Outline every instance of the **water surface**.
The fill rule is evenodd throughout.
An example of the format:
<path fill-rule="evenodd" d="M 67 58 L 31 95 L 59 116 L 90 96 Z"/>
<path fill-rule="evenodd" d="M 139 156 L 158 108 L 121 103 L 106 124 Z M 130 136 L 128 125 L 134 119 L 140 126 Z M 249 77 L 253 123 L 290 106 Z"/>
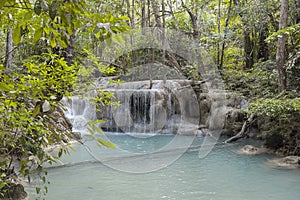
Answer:
<path fill-rule="evenodd" d="M 247 141 L 235 145 L 217 146 L 210 153 L 206 158 L 200 159 L 196 150 L 189 150 L 172 164 L 157 171 L 138 174 L 128 173 L 112 169 L 98 162 L 81 162 L 84 161 L 91 161 L 99 156 L 107 158 L 113 157 L 118 158 L 110 162 L 121 165 L 128 165 L 134 163 L 140 168 L 147 168 L 150 163 L 147 156 L 120 159 L 110 150 L 103 148 L 99 151 L 95 146 L 88 143 L 89 148 L 79 145 L 75 145 L 76 152 L 62 159 L 62 163 L 78 163 L 74 165 L 66 165 L 69 167 L 56 168 L 48 170 L 48 177 L 51 183 L 48 187 L 50 189 L 45 199 L 52 200 L 62 199 L 67 200 L 141 200 L 139 199 L 148 200 L 167 199 L 178 200 L 246 200 L 293 200 L 300 199 L 300 170 L 287 170 L 270 168 L 265 162 L 275 157 L 269 154 L 257 155 L 241 155 L 236 153 Z M 121 148 L 130 152 L 152 152 L 162 147 L 170 142 L 174 137 L 170 135 L 158 135 L 146 138 L 133 136 L 114 134 L 107 137 Z M 161 154 L 156 154 L 151 159 L 159 160 L 163 162 L 168 155 L 176 154 L 176 150 Z M 193 145 L 201 144 L 202 138 L 196 138 Z M 34 190 L 29 188 L 30 191 Z"/>

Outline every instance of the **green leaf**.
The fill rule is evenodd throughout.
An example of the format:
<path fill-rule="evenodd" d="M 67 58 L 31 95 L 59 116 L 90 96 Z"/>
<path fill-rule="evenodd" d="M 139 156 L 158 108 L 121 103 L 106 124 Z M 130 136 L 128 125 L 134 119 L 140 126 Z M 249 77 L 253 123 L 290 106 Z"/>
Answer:
<path fill-rule="evenodd" d="M 34 8 L 34 12 L 38 15 L 40 15 L 42 10 L 41 2 L 42 1 L 38 0 L 35 2 Z"/>
<path fill-rule="evenodd" d="M 101 134 L 103 134 L 103 131 L 95 125 L 91 125 L 92 129 L 98 133 Z"/>
<path fill-rule="evenodd" d="M 13 34 L 12 38 L 15 45 L 18 45 L 20 43 L 21 39 L 21 31 L 20 26 L 18 26 L 13 29 Z"/>
<path fill-rule="evenodd" d="M 95 34 L 93 35 L 98 39 L 99 39 L 101 34 L 100 30 L 99 32 L 98 32 Z"/>
<path fill-rule="evenodd" d="M 1 182 L 0 185 L 0 190 L 6 186 L 6 182 Z"/>
<path fill-rule="evenodd" d="M 49 15 L 52 20 L 54 20 L 57 15 L 57 11 L 59 4 L 57 1 L 54 1 L 50 6 L 49 11 Z"/>
<path fill-rule="evenodd" d="M 115 144 L 114 144 L 111 142 L 105 140 L 101 138 L 97 138 L 96 142 L 97 140 L 97 144 L 98 143 L 104 146 L 111 148 L 115 148 L 116 147 Z"/>
<path fill-rule="evenodd" d="M 50 43 L 50 44 L 52 48 L 56 47 L 56 40 L 53 38 Z"/>
<path fill-rule="evenodd" d="M 94 125 L 105 122 L 105 120 L 104 120 L 98 119 L 100 120 L 92 120 L 87 122 L 87 125 Z"/>
<path fill-rule="evenodd" d="M 34 43 L 38 42 L 39 40 L 43 35 L 43 27 L 40 28 L 35 31 L 33 42 L 34 40 Z"/>
<path fill-rule="evenodd" d="M 63 151 L 64 150 L 60 149 L 59 148 L 58 157 L 61 157 L 63 153 Z"/>
<path fill-rule="evenodd" d="M 37 106 L 36 107 L 33 112 L 32 115 L 34 117 L 36 117 L 40 112 L 40 106 L 39 105 Z"/>
<path fill-rule="evenodd" d="M 1 82 L 0 83 L 0 90 L 5 91 L 10 91 L 13 89 L 9 87 L 10 86 Z"/>
<path fill-rule="evenodd" d="M 39 194 L 41 189 L 38 187 L 36 187 L 36 193 Z"/>

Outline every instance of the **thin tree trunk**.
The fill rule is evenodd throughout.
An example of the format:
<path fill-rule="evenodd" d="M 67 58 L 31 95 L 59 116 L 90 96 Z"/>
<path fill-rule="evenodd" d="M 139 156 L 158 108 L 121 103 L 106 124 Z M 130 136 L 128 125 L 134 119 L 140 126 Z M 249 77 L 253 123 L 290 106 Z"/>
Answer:
<path fill-rule="evenodd" d="M 227 38 L 227 30 L 229 23 L 229 19 L 231 11 L 232 5 L 232 0 L 230 0 L 229 5 L 227 16 L 225 22 L 224 37 L 222 45 L 221 53 L 220 64 L 218 67 L 219 69 L 219 71 L 221 71 L 223 67 L 224 56 L 225 46 L 225 42 Z"/>
<path fill-rule="evenodd" d="M 163 31 L 163 82 L 165 86 L 167 78 L 166 75 L 166 68 L 164 66 L 165 66 L 166 52 L 166 48 L 165 33 L 165 9 L 164 0 L 162 0 L 162 20 L 163 24 L 162 22 Z"/>
<path fill-rule="evenodd" d="M 300 0 L 296 0 L 296 2 L 297 14 L 296 23 L 300 23 Z"/>
<path fill-rule="evenodd" d="M 170 3 L 172 2 L 168 2 L 168 4 L 170 12 L 171 15 L 173 20 L 174 20 L 175 29 L 178 31 L 180 31 L 178 24 L 177 18 L 175 17 L 172 6 L 174 6 Z"/>
<path fill-rule="evenodd" d="M 198 39 L 199 33 L 197 23 L 197 16 L 195 15 L 194 14 L 191 10 L 191 9 L 186 6 L 183 0 L 181 0 L 182 6 L 187 12 L 189 14 L 191 23 L 192 23 L 192 34 L 195 39 Z"/>
<path fill-rule="evenodd" d="M 264 24 L 264 25 L 261 31 L 260 32 L 259 41 L 258 58 L 259 59 L 261 59 L 263 61 L 267 61 L 268 59 L 268 45 L 265 41 L 266 37 L 267 39 L 268 33 L 268 29 L 267 24 Z"/>
<path fill-rule="evenodd" d="M 152 0 L 152 6 L 154 14 L 154 16 L 157 28 L 158 27 L 162 27 L 162 23 L 160 19 L 159 9 L 157 0 Z"/>
<path fill-rule="evenodd" d="M 218 30 L 218 35 L 217 50 L 217 66 L 220 66 L 220 45 L 221 39 L 220 41 L 221 35 L 221 26 L 220 22 L 221 14 L 221 0 L 218 0 L 218 14 L 217 18 Z"/>
<path fill-rule="evenodd" d="M 12 31 L 12 27 L 10 26 L 7 33 L 6 49 L 5 64 L 5 68 L 7 69 L 12 65 L 13 57 L 13 48 Z"/>
<path fill-rule="evenodd" d="M 131 8 L 130 1 L 128 0 L 126 0 L 127 8 L 127 14 L 130 20 L 130 27 L 133 23 L 133 20 L 131 14 Z"/>
<path fill-rule="evenodd" d="M 146 27 L 146 9 L 145 8 L 146 4 L 146 0 L 142 0 L 141 11 L 142 14 L 141 25 L 142 28 Z"/>
<path fill-rule="evenodd" d="M 152 0 L 147 0 L 147 11 L 148 9 L 147 13 L 147 17 L 148 25 L 146 26 L 151 27 L 151 5 L 150 1 Z"/>
<path fill-rule="evenodd" d="M 245 63 L 245 67 L 246 69 L 250 69 L 252 68 L 254 63 L 253 58 L 253 47 L 250 35 L 250 32 L 246 30 L 244 32 L 244 49 Z"/>
<path fill-rule="evenodd" d="M 134 25 L 135 15 L 134 9 L 135 5 L 135 0 L 132 0 L 132 7 L 131 5 L 132 9 L 131 12 L 132 12 L 131 16 L 132 22 L 131 26 L 134 28 L 135 24 Z"/>
<path fill-rule="evenodd" d="M 75 48 L 76 32 L 78 31 L 74 30 L 73 31 L 73 32 L 71 36 L 70 35 L 69 43 L 68 47 L 65 49 L 64 50 L 64 55 L 63 55 L 65 59 L 66 60 L 68 65 L 72 65 L 74 61 L 72 60 L 74 60 L 75 52 Z"/>
<path fill-rule="evenodd" d="M 246 132 L 251 125 L 254 121 L 255 120 L 254 118 L 255 114 L 252 113 L 249 118 L 245 121 L 242 127 L 241 131 L 234 136 L 228 139 L 223 142 L 225 144 L 233 142 L 238 140 L 247 136 Z"/>
<path fill-rule="evenodd" d="M 286 89 L 286 73 L 284 65 L 285 64 L 286 56 L 286 36 L 287 35 L 283 34 L 279 37 L 278 38 L 278 43 L 276 57 L 276 61 L 278 72 L 278 81 L 279 91 L 282 91 Z M 279 30 L 283 29 L 287 27 L 288 9 L 288 0 L 281 0 L 280 18 L 279 25 Z"/>
<path fill-rule="evenodd" d="M 191 23 L 192 23 L 192 35 L 194 39 L 198 42 L 199 36 L 199 34 L 197 22 L 197 16 L 185 5 L 183 0 L 181 0 L 182 6 L 186 11 L 189 14 Z M 196 49 L 197 56 L 198 74 L 200 77 L 203 76 L 204 72 L 204 64 L 202 60 L 201 52 L 197 51 L 201 49 Z"/>

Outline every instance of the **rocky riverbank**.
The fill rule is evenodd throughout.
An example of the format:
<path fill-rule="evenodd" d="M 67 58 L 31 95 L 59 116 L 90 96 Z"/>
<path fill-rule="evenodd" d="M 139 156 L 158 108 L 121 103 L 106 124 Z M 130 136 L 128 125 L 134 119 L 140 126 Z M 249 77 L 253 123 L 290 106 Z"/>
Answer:
<path fill-rule="evenodd" d="M 264 146 L 277 154 L 281 156 L 300 156 L 300 113 L 294 115 L 289 119 L 284 121 L 279 119 L 266 116 L 255 116 L 253 121 L 247 129 L 245 134 L 248 137 L 264 141 Z M 231 137 L 241 131 L 243 124 L 247 119 L 248 100 L 244 97 L 236 93 L 228 91 L 218 91 L 224 98 L 223 104 L 225 107 L 225 117 L 222 135 Z M 216 94 L 207 91 L 204 84 L 195 84 L 194 88 L 197 93 L 198 97 L 201 127 L 208 127 L 209 123 L 210 117 L 214 111 L 212 106 L 213 102 L 217 101 Z"/>

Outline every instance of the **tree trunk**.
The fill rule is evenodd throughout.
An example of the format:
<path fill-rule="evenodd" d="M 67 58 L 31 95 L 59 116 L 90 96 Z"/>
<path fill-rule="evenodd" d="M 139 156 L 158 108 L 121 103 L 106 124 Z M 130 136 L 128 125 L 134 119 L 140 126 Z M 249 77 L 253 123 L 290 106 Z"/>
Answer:
<path fill-rule="evenodd" d="M 198 43 L 199 35 L 198 27 L 197 22 L 197 18 L 196 14 L 193 13 L 192 10 L 185 5 L 183 0 L 181 0 L 182 6 L 186 11 L 189 15 L 192 26 L 192 35 L 195 41 Z M 201 53 L 201 52 L 197 51 L 200 49 L 196 49 L 197 56 L 198 74 L 201 78 L 205 72 L 204 69 L 204 64 L 202 60 Z"/>
<path fill-rule="evenodd" d="M 261 59 L 263 61 L 267 61 L 268 59 L 268 45 L 265 41 L 266 37 L 267 39 L 268 33 L 268 29 L 267 24 L 264 24 L 264 25 L 261 31 L 260 30 L 259 41 L 258 58 L 259 59 Z"/>
<path fill-rule="evenodd" d="M 78 31 L 74 30 L 73 31 L 72 35 L 70 35 L 69 42 L 69 44 L 67 48 L 62 51 L 64 52 L 63 55 L 64 57 L 67 62 L 68 65 L 72 65 L 74 61 L 72 60 L 74 60 L 75 52 L 75 48 L 76 32 Z"/>
<path fill-rule="evenodd" d="M 253 47 L 249 31 L 245 30 L 244 33 L 244 48 L 245 64 L 245 68 L 247 69 L 251 69 L 253 66 Z"/>
<path fill-rule="evenodd" d="M 252 113 L 249 118 L 245 121 L 242 127 L 241 131 L 234 136 L 228 139 L 223 142 L 225 144 L 233 142 L 238 140 L 247 136 L 246 132 L 251 125 L 254 121 L 255 120 L 254 118 L 255 114 Z"/>
<path fill-rule="evenodd" d="M 128 0 L 126 0 L 127 8 L 127 14 L 130 20 L 130 24 L 128 25 L 132 26 L 133 22 L 133 21 L 130 10 L 131 10 L 131 8 L 130 1 Z"/>
<path fill-rule="evenodd" d="M 142 28 L 146 27 L 146 12 L 145 8 L 146 4 L 146 0 L 142 0 L 141 11 L 142 17 L 141 22 L 141 26 Z"/>
<path fill-rule="evenodd" d="M 165 65 L 166 55 L 166 43 L 165 39 L 166 41 L 165 36 L 165 7 L 164 0 L 162 0 L 162 20 L 163 24 L 162 22 L 163 32 L 163 65 Z M 167 68 L 163 67 L 163 82 L 165 86 L 167 78 L 166 75 L 166 69 Z"/>
<path fill-rule="evenodd" d="M 7 33 L 6 49 L 5 64 L 5 68 L 7 69 L 12 65 L 13 55 L 13 48 L 12 31 L 12 27 L 10 26 Z"/>
<path fill-rule="evenodd" d="M 197 16 L 185 5 L 183 0 L 181 0 L 182 6 L 187 12 L 189 14 L 191 23 L 192 25 L 192 34 L 195 39 L 198 39 L 199 34 L 198 30 L 197 21 Z"/>
<path fill-rule="evenodd" d="M 296 0 L 296 2 L 297 14 L 296 23 L 300 23 L 300 0 Z"/>
<path fill-rule="evenodd" d="M 221 19 L 220 21 L 221 17 L 221 0 L 218 0 L 218 13 L 217 17 L 218 31 L 218 35 L 217 50 L 217 66 L 220 66 L 220 51 L 221 35 Z"/>
<path fill-rule="evenodd" d="M 135 14 L 134 10 L 135 6 L 135 0 L 132 0 L 132 8 L 131 12 L 132 11 L 131 17 L 132 23 L 131 25 L 134 29 L 135 25 L 134 22 L 135 18 Z"/>
<path fill-rule="evenodd" d="M 152 6 L 154 14 L 156 25 L 158 27 L 162 27 L 162 23 L 160 19 L 160 17 L 158 3 L 156 0 L 152 0 Z"/>
<path fill-rule="evenodd" d="M 230 0 L 229 5 L 227 16 L 225 22 L 224 37 L 222 45 L 221 53 L 220 64 L 218 67 L 219 71 L 221 71 L 223 67 L 224 56 L 225 46 L 225 42 L 227 38 L 227 30 L 229 23 L 229 19 L 231 11 L 232 5 L 232 0 Z"/>
<path fill-rule="evenodd" d="M 278 81 L 279 91 L 284 91 L 286 88 L 286 73 L 284 65 L 285 64 L 286 56 L 286 36 L 287 35 L 283 34 L 279 37 L 278 38 L 278 43 L 276 57 L 276 61 L 278 72 Z M 288 9 L 288 0 L 281 0 L 280 18 L 279 25 L 279 30 L 283 29 L 287 27 Z"/>
<path fill-rule="evenodd" d="M 147 17 L 148 25 L 146 26 L 151 27 L 151 5 L 150 1 L 152 0 L 147 0 Z"/>
<path fill-rule="evenodd" d="M 173 7 L 172 9 L 173 5 L 169 2 L 168 1 L 168 5 L 170 12 L 171 15 L 173 20 L 174 20 L 175 29 L 178 31 L 180 31 L 178 24 L 177 17 L 176 19 L 175 15 L 173 11 Z"/>

